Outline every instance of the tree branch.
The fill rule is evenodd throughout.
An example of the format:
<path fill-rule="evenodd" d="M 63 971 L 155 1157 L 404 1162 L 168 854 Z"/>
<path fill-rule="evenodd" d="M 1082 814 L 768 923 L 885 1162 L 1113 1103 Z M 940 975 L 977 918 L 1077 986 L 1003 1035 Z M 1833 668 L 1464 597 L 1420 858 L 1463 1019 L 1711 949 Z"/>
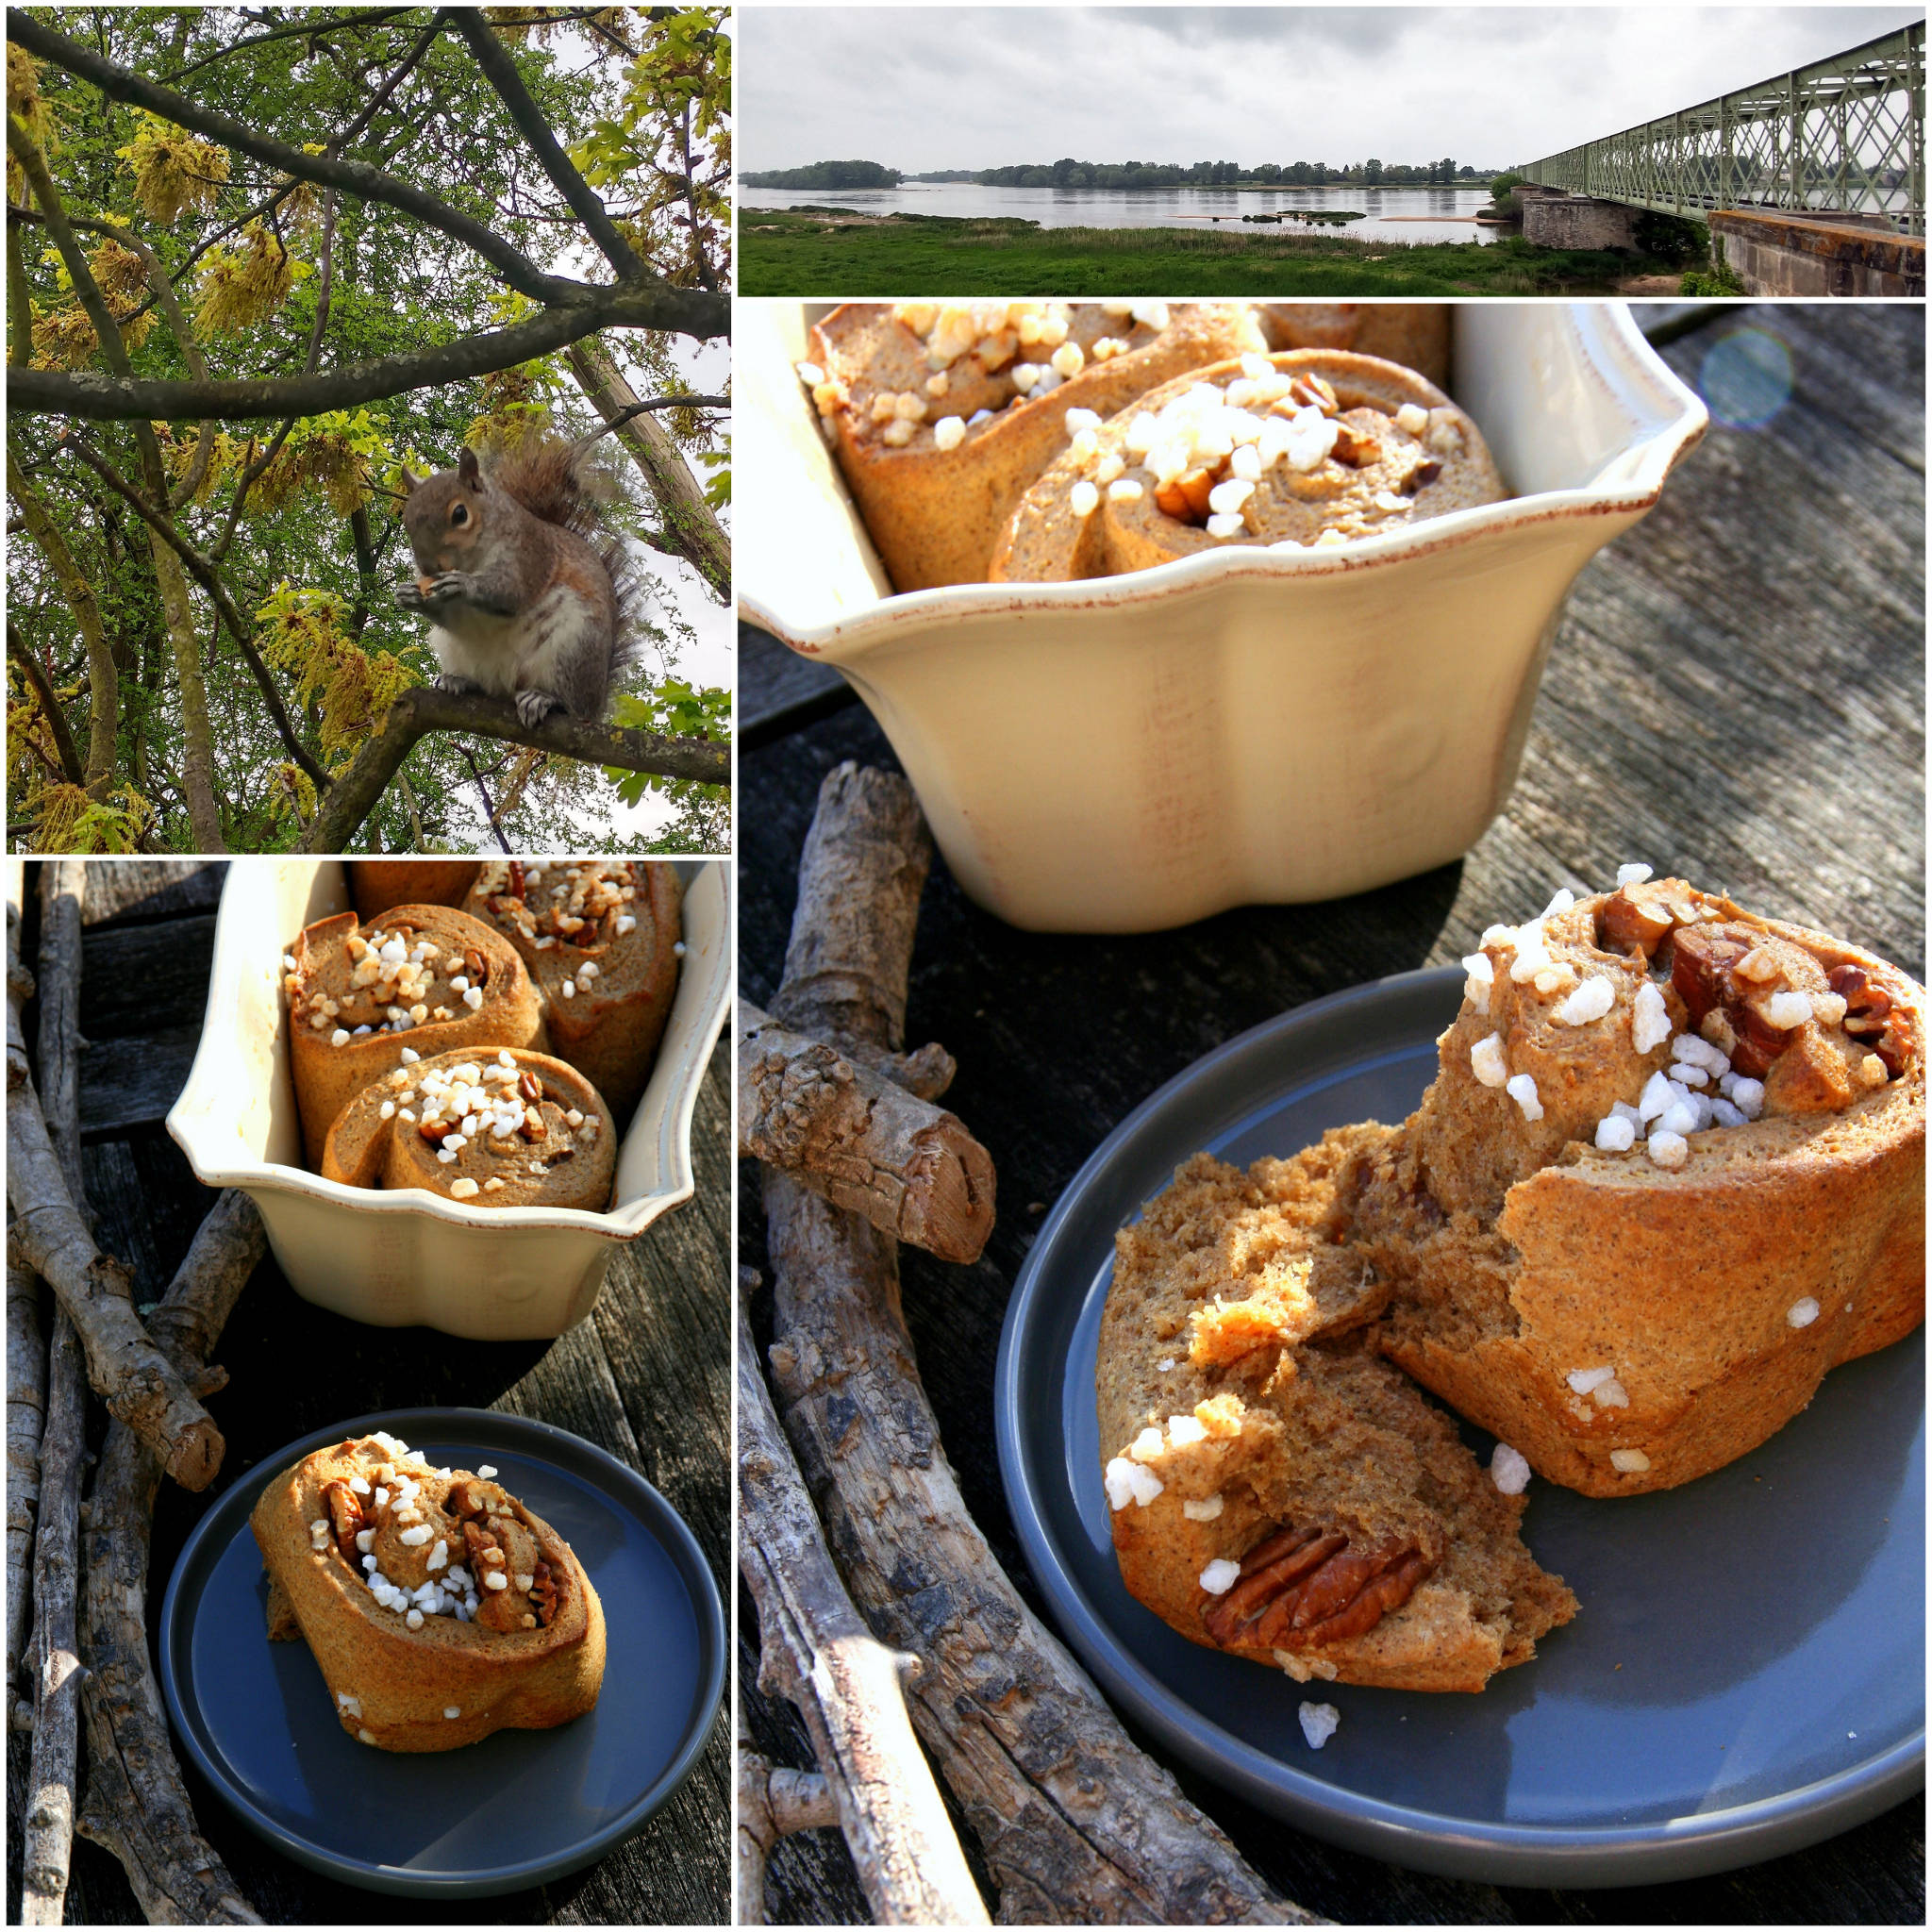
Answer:
<path fill-rule="evenodd" d="M 419 739 L 433 731 L 465 731 L 568 756 L 591 763 L 719 785 L 730 783 L 730 745 L 673 737 L 580 720 L 555 711 L 535 727 L 525 726 L 508 701 L 420 685 L 404 692 L 332 788 L 297 849 L 307 852 L 344 852 Z"/>
<path fill-rule="evenodd" d="M 844 1056 L 824 1041 L 790 1030 L 741 997 L 736 1011 L 739 1156 L 758 1158 L 882 1230 L 951 1262 L 976 1262 L 994 1225 L 995 1179 L 991 1158 L 958 1117 L 899 1088 L 890 1077 Z"/>
<path fill-rule="evenodd" d="M 1224 1835 L 1130 1739 L 1085 1674 L 1022 1600 L 966 1509 L 917 1368 L 901 1305 L 896 1245 L 889 1238 L 769 1170 L 762 1178 L 775 1295 L 772 1371 L 781 1417 L 858 1611 L 881 1642 L 920 1655 L 926 1667 L 908 1696 L 914 1725 L 975 1830 L 1006 1924 L 1307 1924 L 1310 1918 L 1248 1868 Z M 845 765 L 826 776 L 800 864 L 798 895 L 776 1013 L 839 1046 L 892 1046 L 903 1037 L 916 910 L 932 847 L 913 796 L 903 778 Z"/>
<path fill-rule="evenodd" d="M 638 399 L 601 341 L 584 339 L 572 346 L 568 358 L 585 394 L 606 418 L 606 429 L 586 440 L 586 444 L 607 431 L 615 430 L 645 479 L 659 511 L 662 537 L 656 546 L 691 563 L 722 604 L 730 598 L 730 542 L 672 435 L 650 418 L 655 410 L 676 406 L 677 398 Z M 729 408 L 728 396 L 712 404 L 701 397 L 688 400 L 711 407 Z"/>
<path fill-rule="evenodd" d="M 301 742 L 274 680 L 219 574 L 217 566 L 122 477 L 112 466 L 71 433 L 61 439 L 61 446 L 75 454 L 123 496 L 178 556 L 213 602 L 219 617 L 233 637 L 261 691 L 277 732 L 294 760 L 319 788 L 329 785 L 328 774 Z"/>
<path fill-rule="evenodd" d="M 411 52 L 391 75 L 349 126 L 330 141 L 326 151 L 332 155 L 338 155 L 360 135 L 408 75 L 423 58 L 441 30 L 441 16 L 432 18 L 430 25 L 420 35 Z"/>
<path fill-rule="evenodd" d="M 164 77 L 169 84 L 177 83 L 199 70 L 254 46 L 286 38 L 298 37 L 314 37 L 347 28 L 364 28 L 381 24 L 415 9 L 411 8 L 390 8 L 312 23 L 306 19 L 295 25 L 280 27 L 234 43 L 186 66 Z"/>
<path fill-rule="evenodd" d="M 729 297 L 652 284 L 590 291 L 588 301 L 545 311 L 517 324 L 426 350 L 293 377 L 196 382 L 117 377 L 92 371 L 68 374 L 8 368 L 7 392 L 8 408 L 108 421 L 256 420 L 317 414 L 492 373 L 563 348 L 605 327 L 629 327 L 683 333 L 702 341 L 730 335 Z"/>
<path fill-rule="evenodd" d="M 40 1490 L 40 1449 L 45 1412 L 48 1351 L 39 1320 L 39 1284 L 32 1272 L 8 1258 L 7 1269 L 7 1326 L 6 1488 L 7 1557 L 5 1607 L 6 1639 L 5 1710 L 10 1714 L 21 1685 L 21 1669 L 26 1647 L 32 1600 L 31 1557 Z"/>
<path fill-rule="evenodd" d="M 944 1925 L 987 1924 L 987 1913 L 907 1712 L 901 1676 L 918 1674 L 918 1659 L 875 1640 L 858 1614 L 840 1579 L 758 1367 L 755 1344 L 741 1304 L 737 1331 L 739 1428 L 740 1569 L 758 1607 L 760 1646 L 759 1689 L 791 1700 L 805 1722 L 833 1809 L 808 1812 L 798 1823 L 840 1824 L 876 1924 Z M 740 1907 L 763 1924 L 762 1897 L 746 1897 Z M 769 1837 L 752 1825 L 763 1851 L 786 1825 L 774 1816 Z"/>
<path fill-rule="evenodd" d="M 63 774 L 69 783 L 85 789 L 88 780 L 72 733 L 58 700 L 39 662 L 18 632 L 9 614 L 6 626 L 8 656 L 21 666 L 51 727 Z"/>
<path fill-rule="evenodd" d="M 465 40 L 480 70 L 503 103 L 510 118 L 547 175 L 623 281 L 660 280 L 638 256 L 615 226 L 603 204 L 559 146 L 546 118 L 527 92 L 509 55 L 483 17 L 480 8 L 458 7 L 443 9 L 441 16 Z"/>
<path fill-rule="evenodd" d="M 296 177 L 391 206 L 464 244 L 491 264 L 510 286 L 538 302 L 571 304 L 595 294 L 592 286 L 542 274 L 523 253 L 481 224 L 433 197 L 371 165 L 315 155 L 262 136 L 242 122 L 125 69 L 85 45 L 35 20 L 23 8 L 8 8 L 7 37 L 44 59 L 87 81 L 109 98 L 142 108 Z"/>
<path fill-rule="evenodd" d="M 77 1829 L 119 1858 L 149 1924 L 260 1924 L 217 1854 L 200 1836 L 168 1734 L 152 1672 L 145 1614 L 153 1508 L 161 1471 L 143 1442 L 118 1421 L 108 1425 L 95 1476 L 83 1542 L 86 1559 L 81 1624 L 91 1673 L 80 1692 L 89 1750 L 88 1787 Z M 185 1376 L 208 1378 L 208 1357 L 267 1243 L 258 1213 L 245 1194 L 230 1191 L 217 1197 L 162 1301 L 149 1313 L 150 1329 L 162 1352 Z"/>

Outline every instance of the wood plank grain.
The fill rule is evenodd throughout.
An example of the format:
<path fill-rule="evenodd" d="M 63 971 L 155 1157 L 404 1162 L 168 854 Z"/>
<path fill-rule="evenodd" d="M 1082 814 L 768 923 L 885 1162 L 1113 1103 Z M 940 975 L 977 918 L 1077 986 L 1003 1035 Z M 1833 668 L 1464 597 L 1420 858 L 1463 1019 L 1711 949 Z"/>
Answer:
<path fill-rule="evenodd" d="M 190 912 L 214 910 L 226 874 L 226 861 L 199 858 L 132 859 L 100 858 L 89 860 L 87 894 L 83 916 L 85 925 L 95 926 L 122 921 L 172 919 Z"/>

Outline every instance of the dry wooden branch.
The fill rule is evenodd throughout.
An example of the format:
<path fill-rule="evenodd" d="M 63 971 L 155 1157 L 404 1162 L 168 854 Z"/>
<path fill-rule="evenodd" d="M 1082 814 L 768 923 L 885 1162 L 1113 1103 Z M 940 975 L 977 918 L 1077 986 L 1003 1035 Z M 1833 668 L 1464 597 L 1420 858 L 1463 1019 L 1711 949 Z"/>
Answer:
<path fill-rule="evenodd" d="M 91 1672 L 81 1696 L 88 1740 L 89 1780 L 79 1831 L 116 1855 L 150 1924 L 260 1924 L 215 1852 L 200 1837 L 173 1752 L 162 1705 L 150 1668 L 144 1609 L 153 1507 L 161 1474 L 158 1462 L 133 1430 L 117 1422 L 108 1428 L 90 1502 L 82 1636 Z M 150 1327 L 181 1374 L 196 1378 L 266 1245 L 259 1215 L 247 1196 L 231 1191 L 218 1197 L 162 1301 L 149 1315 Z"/>
<path fill-rule="evenodd" d="M 78 1526 L 85 1439 L 85 1362 L 75 1326 L 64 1309 L 58 1313 L 49 1353 L 47 1411 L 40 1458 L 43 1503 L 33 1555 L 36 1682 L 23 1890 L 23 1924 L 61 1924 L 70 1868 L 78 1775 L 78 1697 L 82 1675 L 77 1651 Z M 48 1099 L 44 1124 L 66 1185 L 75 1201 L 84 1204 L 79 1136 L 78 1069 L 81 1041 L 77 1023 L 81 964 L 81 903 L 86 869 L 78 859 L 63 858 L 42 863 L 38 1058 Z"/>
<path fill-rule="evenodd" d="M 47 1352 L 39 1319 L 37 1277 L 9 1258 L 7 1271 L 8 1375 L 7 1401 L 7 1453 L 6 1693 L 9 1709 L 18 1690 L 31 1607 L 30 1560 L 40 1489 L 40 1450 L 46 1398 Z"/>
<path fill-rule="evenodd" d="M 736 1757 L 737 1820 L 736 1923 L 741 1925 L 765 1924 L 765 1884 L 768 1860 L 779 1838 L 804 1829 L 839 1826 L 838 1804 L 823 1774 L 775 1767 L 751 1748 L 741 1700 Z"/>
<path fill-rule="evenodd" d="M 912 1660 L 877 1641 L 859 1619 L 838 1576 L 758 1369 L 754 1344 L 741 1308 L 738 1324 L 740 1566 L 759 1609 L 761 1691 L 786 1696 L 800 1711 L 875 1921 L 882 1924 L 986 1924 L 986 1911 L 907 1714 L 902 1680 Z M 774 1828 L 758 1861 L 757 1889 L 741 1891 L 741 1916 L 762 1901 L 763 1857 L 785 1826 L 767 1815 Z M 741 1838 L 741 1871 L 748 1855 Z"/>
<path fill-rule="evenodd" d="M 977 1834 L 1008 1922 L 1205 1924 L 1311 1922 L 1248 1868 L 1221 1831 L 1184 1798 L 1174 1779 L 1134 1746 L 1094 1687 L 1013 1590 L 965 1508 L 919 1377 L 899 1302 L 896 1248 L 888 1237 L 773 1172 L 764 1185 L 779 1336 L 771 1357 L 786 1424 L 858 1609 L 882 1641 L 920 1655 L 926 1668 L 909 1694 L 914 1722 Z M 842 767 L 826 777 L 804 857 L 784 987 L 774 1008 L 791 1024 L 838 1043 L 895 1046 L 902 1033 L 914 919 L 931 846 L 908 787 L 896 777 Z"/>
<path fill-rule="evenodd" d="M 43 860 L 39 867 L 41 923 L 37 978 L 39 1004 L 36 1053 L 42 1119 L 71 1198 L 83 1220 L 92 1224 L 85 1198 L 79 1131 L 79 1063 L 83 1041 L 78 1023 L 82 958 L 82 912 L 87 871 L 85 860 L 69 857 Z"/>
<path fill-rule="evenodd" d="M 72 1319 L 85 1347 L 90 1379 L 112 1413 L 136 1428 L 164 1460 L 169 1474 L 189 1490 L 204 1489 L 219 1470 L 225 1444 L 220 1430 L 145 1331 L 133 1308 L 130 1277 L 121 1263 L 98 1252 L 81 1217 L 52 1141 L 27 1061 L 21 1022 L 22 989 L 32 985 L 18 969 L 18 913 L 8 904 L 7 1193 L 16 1217 L 8 1235 L 9 1252 L 45 1279 Z"/>
<path fill-rule="evenodd" d="M 748 1002 L 738 1001 L 739 1152 L 782 1170 L 837 1205 L 862 1214 L 877 1227 L 949 1261 L 968 1263 L 977 1260 L 993 1227 L 995 1177 L 991 1158 L 958 1117 L 903 1091 L 893 1081 L 820 1041 L 791 1031 Z"/>
<path fill-rule="evenodd" d="M 41 1451 L 41 1509 L 34 1552 L 35 1686 L 33 1738 L 24 1836 L 23 1924 L 61 1924 L 74 1830 L 80 1665 L 75 1641 L 79 1492 L 84 1452 L 85 1371 L 75 1325 L 63 1312 L 57 1316 L 49 1359 L 47 1417 Z"/>

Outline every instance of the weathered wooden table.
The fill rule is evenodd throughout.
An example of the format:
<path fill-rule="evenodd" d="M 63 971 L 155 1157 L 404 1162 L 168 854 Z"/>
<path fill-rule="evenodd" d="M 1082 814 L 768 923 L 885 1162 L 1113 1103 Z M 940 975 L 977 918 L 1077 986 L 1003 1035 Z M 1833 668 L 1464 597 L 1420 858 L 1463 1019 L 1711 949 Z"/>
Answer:
<path fill-rule="evenodd" d="M 430 1404 L 496 1408 L 543 1420 L 595 1442 L 650 1480 L 690 1524 L 722 1588 L 730 1574 L 728 1055 L 721 1048 L 706 1073 L 692 1127 L 695 1198 L 661 1219 L 614 1258 L 593 1314 L 555 1342 L 486 1343 L 451 1339 L 426 1329 L 375 1330 L 301 1301 L 270 1257 L 259 1265 L 213 1355 L 232 1379 L 208 1406 L 228 1441 L 224 1470 L 205 1498 L 164 1482 L 157 1507 L 148 1612 L 152 1632 L 174 1560 L 202 1511 L 233 1480 L 290 1441 L 339 1420 L 380 1409 Z M 134 1268 L 137 1300 L 161 1292 L 212 1201 L 161 1124 L 188 1074 L 204 1014 L 222 867 L 210 864 L 134 898 L 108 919 L 91 883 L 81 1006 L 86 1180 L 103 1247 Z M 730 1729 L 723 1711 L 693 1774 L 642 1830 L 583 1873 L 540 1890 L 450 1906 L 381 1897 L 321 1877 L 281 1857 L 235 1819 L 183 1759 L 198 1823 L 258 1912 L 271 1923 L 716 1924 L 729 1916 Z M 120 1867 L 108 1853 L 76 1840 L 67 1913 L 73 1924 L 125 1924 L 141 1916 Z M 19 1779 L 8 1776 L 9 1921 L 20 1921 Z M 138 871 L 132 862 L 111 868 L 123 889 Z"/>
<path fill-rule="evenodd" d="M 1041 937 L 1014 931 L 969 903 L 939 862 L 924 900 L 910 988 L 908 1043 L 939 1039 L 959 1058 L 953 1107 L 995 1156 L 1001 1220 L 985 1258 L 964 1270 L 904 1250 L 905 1302 L 919 1357 L 967 1504 L 1023 1591 L 1031 1591 L 1000 1488 L 991 1393 L 1001 1321 L 1012 1280 L 1046 1211 L 1096 1144 L 1148 1093 L 1224 1040 L 1300 1003 L 1381 974 L 1452 962 L 1488 924 L 1533 916 L 1559 883 L 1601 882 L 1632 857 L 1732 891 L 1747 906 L 1841 931 L 1924 977 L 1924 311 L 1915 305 L 1743 307 L 1676 336 L 1664 356 L 1694 386 L 1715 343 L 1737 328 L 1763 329 L 1790 347 L 1796 381 L 1790 402 L 1759 428 L 1714 427 L 1652 516 L 1594 560 L 1578 582 L 1548 664 L 1517 786 L 1505 812 L 1462 863 L 1344 902 L 1233 911 L 1175 932 L 1126 939 Z M 1524 1891 L 1425 1876 L 1341 1851 L 1282 1825 L 1176 1764 L 1187 1793 L 1226 1829 L 1250 1861 L 1304 1907 L 1352 1923 L 1923 1923 L 1924 1807 L 1917 1799 L 1807 1853 L 1701 1881 L 1615 1891 Z M 802 841 L 821 777 L 842 758 L 892 765 L 884 737 L 826 674 L 754 633 L 746 636 L 741 741 L 741 974 L 745 996 L 768 1003 L 779 979 Z M 785 1840 L 771 1864 L 771 1912 L 792 1921 L 863 1921 L 866 1910 L 835 1832 Z M 751 1695 L 753 1735 L 777 1763 L 808 1763 L 801 1731 Z M 741 1259 L 763 1267 L 758 1187 L 741 1175 Z M 769 1334 L 769 1307 L 753 1305 L 755 1329 Z"/>

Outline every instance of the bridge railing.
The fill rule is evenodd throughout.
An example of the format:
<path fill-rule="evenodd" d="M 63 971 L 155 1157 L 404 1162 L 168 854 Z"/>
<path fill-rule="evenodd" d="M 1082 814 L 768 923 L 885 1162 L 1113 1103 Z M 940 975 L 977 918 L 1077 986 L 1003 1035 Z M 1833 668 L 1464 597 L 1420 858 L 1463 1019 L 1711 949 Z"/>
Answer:
<path fill-rule="evenodd" d="M 1900 232 L 1925 234 L 1924 23 L 1918 23 L 1822 61 L 1526 165 L 1520 170 L 1529 183 L 1697 219 L 1715 209 L 1773 209 L 1880 216 Z"/>

